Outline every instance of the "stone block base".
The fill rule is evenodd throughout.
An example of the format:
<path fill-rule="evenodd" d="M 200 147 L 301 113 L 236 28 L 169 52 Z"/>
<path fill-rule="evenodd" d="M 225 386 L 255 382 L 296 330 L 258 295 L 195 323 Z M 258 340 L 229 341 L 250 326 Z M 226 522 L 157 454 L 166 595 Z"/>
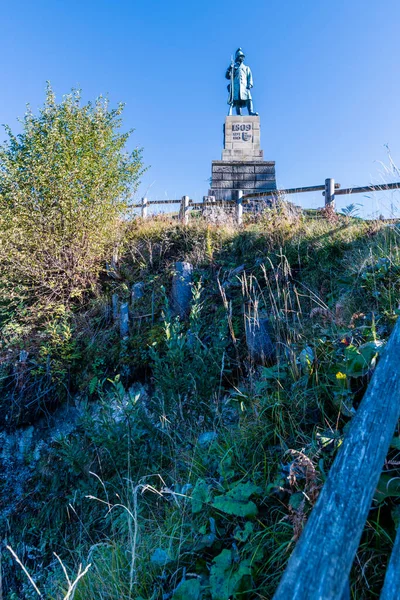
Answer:
<path fill-rule="evenodd" d="M 243 190 L 244 194 L 255 192 L 272 191 L 277 189 L 275 171 L 275 162 L 271 161 L 260 161 L 254 160 L 227 161 L 225 160 L 212 162 L 212 171 L 211 186 L 208 192 L 208 196 L 214 196 L 217 201 L 226 201 L 235 200 L 237 196 L 237 190 Z"/>

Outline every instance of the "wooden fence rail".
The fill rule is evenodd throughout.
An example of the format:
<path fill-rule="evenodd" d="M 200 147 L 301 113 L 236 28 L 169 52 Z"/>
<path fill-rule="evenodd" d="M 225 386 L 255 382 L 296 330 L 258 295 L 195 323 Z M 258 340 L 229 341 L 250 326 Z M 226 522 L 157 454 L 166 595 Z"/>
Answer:
<path fill-rule="evenodd" d="M 327 178 L 324 185 L 261 191 L 257 192 L 246 193 L 242 190 L 236 190 L 236 199 L 232 200 L 195 202 L 187 196 L 183 196 L 181 199 L 159 200 L 148 200 L 145 196 L 140 203 L 131 205 L 134 208 L 141 208 L 141 217 L 148 218 L 148 207 L 151 205 L 166 205 L 171 204 L 180 205 L 179 216 L 180 220 L 187 225 L 188 222 L 190 208 L 202 208 L 210 206 L 236 206 L 236 220 L 239 225 L 242 224 L 243 216 L 243 205 L 248 204 L 251 200 L 260 199 L 267 197 L 276 197 L 294 194 L 322 191 L 325 198 L 325 206 L 335 209 L 335 197 L 339 195 L 394 190 L 400 189 L 400 182 L 385 184 L 341 189 L 340 184 L 336 183 L 333 178 Z"/>
<path fill-rule="evenodd" d="M 335 195 L 344 195 L 360 193 L 367 193 L 383 191 L 394 190 L 400 189 L 400 182 L 396 182 L 394 183 L 373 185 L 360 187 L 339 189 L 335 193 Z"/>
<path fill-rule="evenodd" d="M 271 190 L 266 191 L 262 192 L 256 192 L 248 193 L 244 194 L 244 198 L 256 198 L 274 196 L 281 196 L 293 194 L 311 192 L 322 191 L 324 192 L 326 188 L 326 185 L 320 185 L 316 186 L 311 186 L 295 188 L 291 188 Z M 340 188 L 340 184 L 334 182 L 335 190 L 337 190 Z"/>
<path fill-rule="evenodd" d="M 342 195 L 347 195 L 361 193 L 372 193 L 382 191 L 396 190 L 400 189 L 400 182 L 385 184 L 381 184 L 350 188 L 340 188 L 340 184 L 336 183 L 332 178 L 325 179 L 325 185 L 294 188 L 276 190 L 272 190 L 264 192 L 256 192 L 244 194 L 243 199 L 253 199 L 272 196 L 281 196 L 293 194 L 320 191 L 322 191 L 325 198 L 325 206 L 330 205 L 334 207 L 335 196 Z"/>
<path fill-rule="evenodd" d="M 362 401 L 351 423 L 350 428 L 331 468 L 321 493 L 290 559 L 273 600 L 337 600 L 342 598 L 347 588 L 349 575 L 371 505 L 373 497 L 400 413 L 400 319 L 396 324 Z M 385 600 L 399 598 L 400 582 L 400 540 L 397 538 L 381 598 Z"/>

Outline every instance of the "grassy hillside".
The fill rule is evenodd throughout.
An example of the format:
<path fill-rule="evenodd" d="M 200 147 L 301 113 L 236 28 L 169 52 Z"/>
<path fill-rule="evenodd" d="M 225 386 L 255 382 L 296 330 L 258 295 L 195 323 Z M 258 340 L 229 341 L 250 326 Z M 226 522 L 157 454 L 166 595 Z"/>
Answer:
<path fill-rule="evenodd" d="M 397 318 L 400 281 L 399 234 L 397 228 L 346 217 L 312 219 L 273 210 L 238 230 L 229 226 L 215 227 L 198 220 L 185 227 L 171 219 L 137 220 L 120 226 L 117 261 L 105 268 L 79 301 L 56 304 L 53 311 L 40 311 L 34 303 L 16 306 L 2 302 L 0 356 L 1 381 L 0 414 L 3 443 L 0 482 L 0 523 L 2 537 L 22 561 L 44 598 L 65 598 L 69 587 L 62 564 L 72 582 L 80 570 L 91 565 L 76 586 L 74 599 L 118 600 L 271 598 L 291 551 L 301 532 L 372 373 L 376 359 Z M 395 486 L 376 496 L 352 573 L 352 594 L 357 599 L 378 597 L 395 525 L 399 490 Z M 276 356 L 268 365 L 255 364 L 250 358 L 245 338 L 244 315 L 249 309 L 268 319 Z M 174 316 L 169 302 L 175 261 L 190 261 L 194 268 L 191 311 L 186 319 Z M 3 549 L 3 592 L 7 600 L 39 596 L 10 552 Z M 129 337 L 122 340 L 110 309 L 112 294 L 131 303 L 132 284 L 143 282 L 143 296 L 132 304 Z M 394 447 L 388 457 L 386 477 L 397 475 L 398 452 Z"/>

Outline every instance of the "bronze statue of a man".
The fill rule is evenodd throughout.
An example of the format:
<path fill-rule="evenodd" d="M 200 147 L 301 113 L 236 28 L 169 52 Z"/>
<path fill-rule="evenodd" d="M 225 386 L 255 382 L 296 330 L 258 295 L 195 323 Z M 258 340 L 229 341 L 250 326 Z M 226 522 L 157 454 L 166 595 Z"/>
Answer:
<path fill-rule="evenodd" d="M 246 106 L 250 115 L 258 116 L 258 113 L 254 112 L 252 98 L 250 90 L 253 86 L 253 80 L 250 68 L 244 64 L 244 60 L 245 56 L 241 48 L 238 48 L 235 55 L 235 61 L 232 61 L 226 72 L 226 78 L 230 80 L 230 84 L 228 86 L 229 96 L 228 103 L 230 106 L 229 115 L 233 114 L 231 109 L 235 106 L 237 115 L 242 115 L 242 107 Z"/>

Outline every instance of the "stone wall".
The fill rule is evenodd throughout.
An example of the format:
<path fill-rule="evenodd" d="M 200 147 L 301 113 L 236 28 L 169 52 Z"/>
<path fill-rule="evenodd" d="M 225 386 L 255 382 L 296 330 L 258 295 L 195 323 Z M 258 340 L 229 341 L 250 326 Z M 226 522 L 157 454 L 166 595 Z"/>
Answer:
<path fill-rule="evenodd" d="M 224 161 L 212 161 L 212 176 L 211 185 L 208 196 L 213 196 L 218 200 L 230 200 L 235 199 L 235 192 L 240 189 L 246 193 L 276 190 L 275 162 L 269 161 L 245 162 L 241 161 L 230 162 Z"/>
<path fill-rule="evenodd" d="M 242 190 L 246 193 L 276 190 L 275 161 L 263 161 L 263 152 L 260 147 L 260 116 L 228 116 L 225 121 L 224 130 L 224 148 L 222 152 L 222 160 L 212 162 L 212 171 L 211 184 L 208 195 L 214 196 L 217 201 L 224 201 L 236 199 L 237 190 Z"/>

